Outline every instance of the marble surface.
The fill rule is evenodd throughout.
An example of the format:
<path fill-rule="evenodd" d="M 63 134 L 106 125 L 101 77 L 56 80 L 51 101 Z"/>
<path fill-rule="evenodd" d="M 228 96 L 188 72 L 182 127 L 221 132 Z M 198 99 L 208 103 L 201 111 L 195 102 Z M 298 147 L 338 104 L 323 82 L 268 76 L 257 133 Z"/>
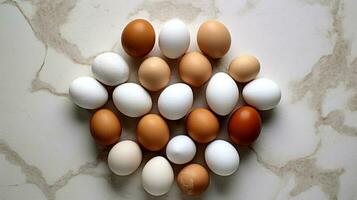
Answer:
<path fill-rule="evenodd" d="M 241 163 L 238 171 L 230 177 L 219 177 L 211 174 L 211 183 L 208 189 L 199 199 L 266 199 L 270 200 L 301 199 L 326 199 L 357 200 L 357 22 L 357 0 L 253 0 L 221 1 L 215 0 L 193 1 L 177 1 L 57 0 L 0 0 L 0 200 L 36 199 L 60 200 L 67 199 L 190 199 L 180 194 L 176 184 L 167 195 L 157 198 L 152 197 L 143 191 L 140 181 L 140 169 L 131 177 L 118 177 L 109 172 L 106 162 L 107 148 L 96 145 L 89 134 L 88 123 L 91 113 L 73 105 L 67 94 L 69 82 L 78 76 L 90 74 L 90 63 L 97 54 L 106 51 L 114 51 L 122 54 L 132 67 L 130 81 L 137 82 L 136 71 L 141 60 L 128 57 L 121 48 L 120 35 L 123 27 L 129 20 L 140 17 L 150 19 L 157 31 L 166 20 L 177 17 L 185 21 L 191 30 L 191 50 L 197 50 L 195 33 L 204 20 L 213 18 L 221 21 L 229 27 L 232 37 L 232 46 L 228 54 L 221 60 L 212 61 L 215 71 L 225 71 L 232 58 L 242 53 L 249 53 L 257 56 L 263 65 L 260 75 L 273 79 L 281 86 L 283 95 L 282 101 L 276 109 L 262 113 L 264 123 L 262 132 L 256 143 L 248 148 L 237 147 L 241 157 Z M 119 114 L 124 126 L 122 138 L 134 139 L 136 119 L 127 118 Z M 170 123 L 172 135 L 184 133 L 183 120 Z M 204 88 L 195 90 L 195 107 L 204 105 Z M 220 138 L 227 138 L 225 129 L 226 118 L 221 118 L 222 126 Z M 202 162 L 204 146 L 200 146 L 195 162 Z M 176 73 L 177 61 L 170 60 L 169 65 Z M 160 55 L 157 43 L 150 55 Z M 147 152 L 143 163 L 156 154 Z M 173 75 L 171 82 L 179 82 L 177 76 Z M 153 94 L 153 101 L 157 100 L 157 94 Z M 181 166 L 174 166 L 176 173 Z M 155 104 L 153 112 L 157 112 Z"/>

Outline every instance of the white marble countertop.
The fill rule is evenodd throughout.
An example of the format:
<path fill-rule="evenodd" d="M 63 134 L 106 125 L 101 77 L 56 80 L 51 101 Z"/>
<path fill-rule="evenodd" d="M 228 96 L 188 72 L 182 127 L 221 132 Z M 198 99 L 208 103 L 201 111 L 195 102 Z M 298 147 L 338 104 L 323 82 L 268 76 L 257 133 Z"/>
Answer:
<path fill-rule="evenodd" d="M 230 51 L 223 59 L 212 62 L 216 71 L 226 71 L 232 58 L 242 53 L 249 53 L 257 56 L 263 66 L 260 75 L 273 79 L 282 87 L 283 99 L 275 110 L 262 113 L 264 123 L 260 138 L 249 148 L 238 148 L 242 160 L 238 171 L 230 177 L 219 177 L 212 174 L 210 187 L 199 199 L 255 199 L 279 200 L 292 199 L 314 200 L 323 199 L 357 200 L 357 0 L 243 0 L 231 1 L 215 0 L 193 1 L 126 1 L 108 0 L 104 1 L 90 0 L 0 0 L 0 200 L 32 199 L 36 200 L 101 199 L 189 199 L 181 195 L 176 185 L 163 197 L 155 198 L 145 193 L 140 182 L 140 168 L 133 176 L 119 177 L 109 172 L 105 159 L 108 150 L 95 144 L 89 133 L 88 123 L 91 113 L 76 107 L 68 98 L 67 92 L 70 81 L 79 76 L 90 74 L 90 64 L 94 56 L 104 51 L 114 51 L 120 53 L 130 63 L 132 71 L 130 81 L 136 82 L 136 70 L 141 61 L 129 58 L 121 49 L 120 36 L 123 27 L 129 20 L 140 17 L 149 19 L 158 31 L 165 20 L 176 17 L 186 21 L 191 31 L 191 50 L 197 50 L 196 31 L 204 20 L 214 18 L 224 23 L 231 30 L 232 44 Z M 120 116 L 124 128 L 122 138 L 135 138 L 135 125 L 137 120 Z M 170 122 L 172 135 L 185 132 L 182 121 Z M 195 90 L 195 107 L 205 105 L 202 90 Z M 226 119 L 222 118 L 222 129 L 220 137 L 225 138 L 227 134 L 225 128 Z M 204 146 L 200 146 L 196 161 L 201 163 Z M 169 61 L 171 68 L 176 72 L 177 61 Z M 150 55 L 159 55 L 157 43 Z M 155 154 L 147 153 L 143 163 Z M 171 82 L 179 82 L 178 78 L 174 75 Z M 175 172 L 181 167 L 175 166 Z M 152 98 L 157 100 L 157 93 Z"/>

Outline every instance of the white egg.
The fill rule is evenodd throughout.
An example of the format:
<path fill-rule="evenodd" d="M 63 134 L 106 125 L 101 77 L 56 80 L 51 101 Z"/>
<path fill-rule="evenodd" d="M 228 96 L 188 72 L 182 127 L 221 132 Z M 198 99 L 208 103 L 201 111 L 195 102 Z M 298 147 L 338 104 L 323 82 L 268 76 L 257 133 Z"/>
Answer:
<path fill-rule="evenodd" d="M 162 53 L 167 57 L 173 59 L 175 59 L 179 57 L 184 54 L 187 50 L 189 46 L 190 42 L 190 34 L 188 29 L 184 22 L 178 19 L 173 19 L 165 23 L 160 32 L 159 37 L 159 46 Z"/>
<path fill-rule="evenodd" d="M 183 164 L 187 163 L 193 159 L 196 153 L 196 146 L 194 142 L 187 136 L 183 135 L 179 135 L 172 138 L 167 145 L 166 150 L 166 154 L 169 160 L 174 163 L 177 164 Z"/>
<path fill-rule="evenodd" d="M 174 179 L 174 175 L 173 170 L 170 164 L 164 157 L 160 156 L 156 156 L 148 161 L 145 165 L 142 171 L 142 183 L 145 190 L 146 191 L 150 194 L 156 196 L 160 196 L 166 194 L 170 189 L 173 183 Z"/>
<path fill-rule="evenodd" d="M 161 115 L 166 118 L 170 120 L 176 120 L 181 118 L 185 116 L 191 108 L 193 103 L 193 94 L 192 90 L 187 84 L 181 83 L 177 83 L 169 86 L 164 89 L 160 95 L 158 99 L 158 108 Z"/>
<path fill-rule="evenodd" d="M 83 76 L 85 77 L 80 77 L 72 81 L 69 87 L 69 95 L 74 103 L 79 106 L 86 109 L 96 109 L 104 105 L 107 101 L 108 97 L 108 93 L 107 91 L 98 81 L 91 77 Z"/>
<path fill-rule="evenodd" d="M 141 86 L 137 84 L 133 83 L 125 83 L 116 87 L 112 94 L 114 104 L 119 111 L 125 115 L 131 117 L 138 117 L 143 115 L 147 113 L 151 110 L 152 106 L 152 102 L 151 97 L 147 91 Z"/>
<path fill-rule="evenodd" d="M 96 79 L 106 85 L 113 86 L 123 83 L 127 81 L 129 77 L 129 68 L 127 63 L 126 62 L 120 55 L 113 52 L 106 52 L 97 56 L 93 61 L 91 69 Z"/>
<path fill-rule="evenodd" d="M 223 140 L 216 140 L 212 142 L 206 147 L 205 154 L 205 159 L 207 164 L 211 171 L 212 171 L 216 174 L 222 176 L 228 176 L 232 174 L 238 169 L 239 163 L 239 155 L 235 147 L 228 142 Z"/>
<path fill-rule="evenodd" d="M 245 86 L 242 93 L 244 100 L 250 105 L 251 105 L 259 110 L 268 110 L 273 108 L 280 102 L 281 98 L 281 91 L 279 86 L 273 81 L 269 79 L 265 78 L 259 78 L 252 81 Z"/>
<path fill-rule="evenodd" d="M 116 174 L 121 176 L 125 176 L 133 173 L 139 166 L 142 160 L 142 153 L 140 148 L 137 143 L 134 142 L 129 140 L 125 140 L 120 142 L 113 146 L 108 155 L 108 165 L 112 172 Z"/>
<path fill-rule="evenodd" d="M 232 111 L 237 103 L 239 96 L 239 90 L 235 82 L 228 74 L 221 72 L 219 72 L 214 75 L 210 80 L 207 86 L 206 91 L 206 99 L 208 104 L 212 111 L 213 111 L 217 114 L 222 116 L 227 115 Z"/>

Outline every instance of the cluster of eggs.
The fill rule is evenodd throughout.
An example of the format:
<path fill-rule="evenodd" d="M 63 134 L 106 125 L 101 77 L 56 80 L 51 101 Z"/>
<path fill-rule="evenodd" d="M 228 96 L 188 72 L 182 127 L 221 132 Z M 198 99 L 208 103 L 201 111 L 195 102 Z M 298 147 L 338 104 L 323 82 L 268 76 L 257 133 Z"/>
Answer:
<path fill-rule="evenodd" d="M 90 121 L 90 131 L 97 143 L 104 145 L 114 145 L 108 155 L 108 166 L 116 175 L 125 176 L 131 174 L 138 168 L 142 160 L 142 154 L 141 147 L 151 151 L 159 151 L 166 147 L 166 155 L 167 159 L 162 156 L 157 156 L 149 160 L 145 165 L 142 171 L 142 184 L 144 189 L 152 195 L 159 196 L 168 192 L 174 180 L 174 175 L 170 162 L 180 165 L 190 163 L 196 154 L 196 143 L 207 143 L 204 157 L 208 168 L 214 173 L 221 176 L 229 176 L 237 170 L 239 163 L 239 155 L 235 147 L 229 142 L 216 139 L 220 130 L 220 124 L 217 115 L 224 116 L 231 114 L 228 123 L 228 133 L 233 143 L 244 146 L 252 144 L 260 134 L 261 128 L 261 118 L 258 110 L 268 110 L 273 108 L 279 103 L 281 96 L 281 91 L 276 83 L 266 78 L 255 78 L 260 70 L 260 63 L 254 56 L 244 55 L 235 58 L 229 66 L 228 73 L 218 72 L 212 76 L 212 65 L 207 57 L 215 59 L 223 57 L 229 49 L 231 44 L 231 37 L 227 28 L 220 22 L 213 20 L 208 20 L 200 26 L 197 35 L 197 42 L 200 49 L 203 53 L 195 52 L 186 53 L 190 43 L 190 36 L 189 31 L 185 24 L 180 19 L 174 19 L 167 22 L 162 28 L 159 35 L 159 46 L 163 55 L 171 59 L 182 57 L 179 63 L 179 75 L 183 83 L 177 83 L 167 86 L 170 80 L 171 70 L 165 60 L 159 57 L 148 57 L 141 64 L 138 70 L 139 83 L 127 83 L 129 76 L 129 66 L 123 58 L 116 53 L 110 52 L 102 53 L 95 58 L 91 67 L 94 77 L 79 77 L 70 84 L 69 94 L 74 103 L 83 108 L 90 109 L 98 109 L 93 115 Z M 155 43 L 155 30 L 147 20 L 137 19 L 130 22 L 123 30 L 121 40 L 123 48 L 128 55 L 135 57 L 143 57 L 151 51 Z M 205 191 L 210 182 L 209 173 L 201 164 L 188 164 L 178 174 L 176 178 L 178 186 L 185 195 L 198 195 Z M 101 108 L 108 100 L 108 92 L 102 84 L 110 86 L 116 86 L 112 94 L 112 99 L 116 108 L 125 115 L 131 117 L 142 117 L 137 124 L 136 137 L 139 144 L 130 140 L 125 140 L 118 142 L 121 134 L 121 123 L 115 113 L 108 109 Z M 191 87 L 200 87 L 208 81 L 206 93 L 206 100 L 209 108 L 196 108 L 191 110 L 193 103 L 193 92 Z M 168 120 L 176 120 L 186 117 L 187 135 L 179 135 L 170 139 L 170 129 L 164 118 Z M 159 114 L 147 114 L 151 111 L 153 102 L 148 91 L 161 91 L 157 102 Z M 243 98 L 249 106 L 243 106 L 233 111 L 239 99 L 239 91 L 236 82 L 247 83 L 244 87 L 242 92 Z"/>

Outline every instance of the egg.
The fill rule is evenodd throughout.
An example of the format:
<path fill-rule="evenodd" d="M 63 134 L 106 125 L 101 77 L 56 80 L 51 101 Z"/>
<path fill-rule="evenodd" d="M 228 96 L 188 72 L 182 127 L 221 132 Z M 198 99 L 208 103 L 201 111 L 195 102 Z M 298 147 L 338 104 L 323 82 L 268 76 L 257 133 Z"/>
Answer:
<path fill-rule="evenodd" d="M 152 107 L 152 102 L 151 97 L 147 91 L 144 88 L 137 84 L 133 83 L 125 83 L 118 86 L 114 89 L 112 97 L 113 99 L 114 104 L 119 111 L 125 115 L 131 117 L 138 117 L 150 112 L 150 111 Z"/>
<path fill-rule="evenodd" d="M 222 176 L 228 176 L 232 174 L 238 169 L 239 163 L 240 158 L 238 153 L 234 146 L 229 143 L 229 142 L 222 140 L 216 140 L 212 142 L 206 147 L 205 154 L 205 160 L 210 170 L 216 174 Z"/>
<path fill-rule="evenodd" d="M 177 120 L 184 117 L 188 112 L 191 108 L 193 103 L 193 94 L 192 90 L 187 84 L 181 83 L 177 83 L 169 86 L 164 89 L 161 93 L 158 99 L 158 108 L 161 115 L 166 118 L 170 120 Z"/>
<path fill-rule="evenodd" d="M 203 193 L 208 187 L 210 182 L 210 178 L 208 173 L 206 169 L 202 166 L 198 164 L 191 164 L 186 166 L 178 173 L 177 180 L 177 184 L 180 189 L 185 195 L 192 196 L 197 196 Z"/>
<path fill-rule="evenodd" d="M 121 134 L 121 125 L 119 120 L 115 114 L 111 111 L 107 109 L 100 109 L 95 112 L 91 118 L 90 123 L 90 129 L 92 137 L 94 138 L 97 143 L 104 145 L 110 145 L 115 143 L 118 142 L 119 138 Z"/>
<path fill-rule="evenodd" d="M 269 110 L 275 107 L 280 102 L 281 98 L 281 91 L 279 86 L 273 81 L 269 79 L 265 78 L 258 78 L 248 83 L 243 89 L 242 95 L 243 95 L 244 100 L 250 105 L 258 109 L 259 110 Z"/>
<path fill-rule="evenodd" d="M 124 140 L 114 145 L 111 149 L 108 155 L 108 165 L 111 171 L 117 175 L 124 176 L 132 174 L 139 166 L 142 160 L 142 153 L 140 148 L 135 142 L 128 140 Z"/>
<path fill-rule="evenodd" d="M 154 46 L 155 42 L 155 32 L 153 27 L 147 20 L 141 19 L 135 19 L 126 25 L 126 26 L 122 32 L 121 38 L 121 42 L 124 49 L 127 54 L 134 57 L 142 57 L 146 55 L 151 51 Z"/>
<path fill-rule="evenodd" d="M 84 76 L 76 79 L 72 81 L 69 87 L 69 95 L 71 99 L 74 103 L 80 107 L 87 109 L 96 109 L 104 105 L 107 101 L 108 97 L 108 93 L 107 91 L 98 81 L 91 77 Z"/>
<path fill-rule="evenodd" d="M 210 62 L 205 56 L 198 52 L 191 52 L 186 54 L 182 57 L 182 58 L 179 64 L 179 74 L 182 81 L 194 87 L 199 87 L 203 85 L 210 78 L 212 71 L 212 67 Z"/>
<path fill-rule="evenodd" d="M 157 151 L 162 149 L 167 143 L 169 139 L 170 133 L 168 125 L 162 117 L 156 114 L 148 114 L 139 120 L 136 131 L 137 135 L 137 139 L 140 144 L 145 148 L 151 151 Z"/>
<path fill-rule="evenodd" d="M 145 59 L 143 63 L 140 66 L 138 72 L 138 77 L 141 84 L 144 87 L 148 90 L 153 91 L 157 91 L 162 89 L 168 84 L 170 79 L 171 71 L 167 63 L 162 59 L 158 57 L 150 57 L 146 59 Z"/>
<path fill-rule="evenodd" d="M 196 146 L 192 140 L 187 136 L 183 135 L 179 135 L 172 138 L 167 145 L 166 150 L 166 154 L 168 159 L 172 162 L 176 164 L 184 164 L 190 162 L 194 157 L 196 153 Z"/>
<path fill-rule="evenodd" d="M 199 143 L 207 143 L 213 140 L 217 137 L 218 134 L 220 129 L 220 125 L 218 120 L 216 116 L 210 111 L 207 109 L 201 108 L 197 108 L 192 111 L 191 111 L 186 120 L 186 128 L 188 132 L 188 133 L 193 140 Z"/>
<path fill-rule="evenodd" d="M 231 38 L 229 30 L 225 27 L 225 25 L 217 21 L 213 20 L 209 20 L 205 22 L 200 26 L 200 27 L 197 34 L 197 42 L 199 47 L 201 51 L 212 58 L 216 59 L 217 58 L 222 58 L 228 51 L 231 45 Z"/>
<path fill-rule="evenodd" d="M 256 77 L 260 70 L 260 64 L 258 60 L 258 59 L 253 56 L 249 55 L 242 55 L 232 60 L 229 66 L 229 73 L 233 78 L 235 80 L 242 83 L 251 81 L 252 80 Z"/>
<path fill-rule="evenodd" d="M 145 165 L 142 171 L 142 184 L 145 191 L 154 196 L 160 196 L 165 194 L 171 189 L 174 179 L 174 175 L 173 170 L 170 164 L 164 157 L 160 156 L 156 156 L 148 161 Z"/>
<path fill-rule="evenodd" d="M 160 49 L 164 56 L 169 57 L 167 58 L 175 59 L 183 55 L 187 50 L 189 46 L 190 42 L 190 34 L 188 29 L 184 22 L 178 19 L 172 19 L 164 24 L 160 32 L 159 37 L 159 45 Z"/>
<path fill-rule="evenodd" d="M 106 53 L 99 54 L 94 60 L 91 67 L 91 70 L 96 79 L 100 81 L 102 83 L 106 85 L 113 86 L 123 83 L 127 81 L 129 77 L 129 68 L 127 63 L 126 62 L 120 55 L 113 52 L 104 52 Z"/>
<path fill-rule="evenodd" d="M 206 91 L 206 97 L 207 103 L 211 109 L 211 110 L 217 114 L 222 116 L 227 115 L 232 111 L 237 103 L 239 96 L 239 91 L 237 86 L 234 80 L 227 74 L 222 72 L 218 72 L 211 78 L 207 86 Z"/>
<path fill-rule="evenodd" d="M 230 118 L 228 124 L 228 132 L 230 137 L 233 142 L 239 145 L 243 145 L 246 146 L 252 144 L 258 137 L 260 133 L 261 129 L 261 118 L 259 113 L 253 107 L 247 106 L 243 106 L 234 112 Z"/>

